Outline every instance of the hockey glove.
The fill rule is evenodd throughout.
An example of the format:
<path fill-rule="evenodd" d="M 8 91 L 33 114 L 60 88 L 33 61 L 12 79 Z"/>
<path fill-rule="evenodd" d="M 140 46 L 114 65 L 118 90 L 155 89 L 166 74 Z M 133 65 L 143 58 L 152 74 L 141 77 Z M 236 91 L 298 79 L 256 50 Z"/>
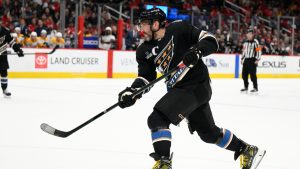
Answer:
<path fill-rule="evenodd" d="M 193 67 L 196 63 L 197 65 L 198 60 L 202 57 L 202 53 L 201 52 L 197 47 L 197 45 L 192 46 L 184 55 L 183 58 L 183 62 L 186 66 L 191 67 Z"/>
<path fill-rule="evenodd" d="M 17 53 L 19 57 L 24 57 L 24 54 L 22 49 L 21 49 L 18 51 L 15 52 Z"/>
<path fill-rule="evenodd" d="M 22 49 L 20 47 L 22 46 L 19 44 L 15 43 L 12 47 L 15 52 L 17 53 L 19 57 L 24 57 L 24 54 Z"/>
<path fill-rule="evenodd" d="M 142 94 L 139 94 L 134 97 L 131 95 L 138 90 L 136 88 L 128 87 L 127 88 L 119 93 L 118 102 L 120 107 L 123 108 L 129 107 L 135 104 L 136 100 L 141 98 Z"/>

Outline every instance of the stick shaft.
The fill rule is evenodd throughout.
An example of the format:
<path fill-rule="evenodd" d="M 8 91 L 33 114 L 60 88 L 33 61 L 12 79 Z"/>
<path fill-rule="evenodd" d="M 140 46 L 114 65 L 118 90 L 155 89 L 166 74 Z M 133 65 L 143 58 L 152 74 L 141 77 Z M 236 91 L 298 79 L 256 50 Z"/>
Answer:
<path fill-rule="evenodd" d="M 181 66 L 178 66 L 172 69 L 163 75 L 158 78 L 154 80 L 148 84 L 142 87 L 137 91 L 132 94 L 134 96 L 139 94 L 140 93 L 141 93 L 148 88 L 152 86 L 161 80 L 165 78 L 171 74 L 183 65 L 179 65 Z M 105 114 L 111 110 L 115 108 L 119 105 L 119 103 L 115 103 L 115 104 L 111 106 L 102 112 L 98 114 L 92 118 L 82 124 L 70 131 L 72 133 L 76 132 L 77 131 L 88 124 Z"/>
<path fill-rule="evenodd" d="M 59 48 L 59 45 L 57 45 L 52 49 L 53 50 L 47 53 L 42 52 L 28 53 L 22 53 L 25 55 L 29 55 L 42 54 L 53 54 L 56 50 L 57 49 Z M 7 55 L 19 55 L 16 53 L 9 53 L 8 51 Z"/>
<path fill-rule="evenodd" d="M 56 136 L 65 138 L 79 130 L 100 117 L 108 112 L 112 110 L 118 106 L 119 106 L 119 103 L 117 102 L 108 108 L 90 119 L 73 129 L 67 132 L 66 132 L 59 130 L 53 128 L 54 132 L 47 132 L 46 130 L 47 133 L 52 134 Z M 137 91 L 132 94 L 133 97 L 141 93 L 148 88 L 152 86 L 161 80 L 167 77 L 180 68 L 184 66 L 186 66 L 182 63 L 177 66 L 164 74 L 158 78 L 154 80 L 148 84 L 142 87 Z M 44 128 L 43 130 L 45 131 Z"/>
<path fill-rule="evenodd" d="M 83 123 L 77 127 L 73 129 L 70 131 L 69 130 L 69 135 L 77 131 L 87 125 L 100 117 L 110 111 L 115 108 L 119 105 L 119 103 L 115 103 L 115 104 L 111 106 L 105 110 L 95 116 L 87 121 Z"/>

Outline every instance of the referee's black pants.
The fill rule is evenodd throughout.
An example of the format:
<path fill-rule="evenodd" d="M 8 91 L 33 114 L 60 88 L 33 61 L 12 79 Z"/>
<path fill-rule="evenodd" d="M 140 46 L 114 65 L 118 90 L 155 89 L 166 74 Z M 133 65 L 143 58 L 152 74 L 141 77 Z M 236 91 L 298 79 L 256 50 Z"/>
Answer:
<path fill-rule="evenodd" d="M 257 80 L 257 74 L 256 76 L 257 69 L 257 65 L 255 63 L 256 59 L 254 58 L 249 58 L 251 59 L 246 58 L 243 63 L 242 76 L 244 83 L 244 87 L 247 88 L 248 88 L 249 84 L 248 79 L 249 74 L 250 74 L 250 78 L 253 84 L 253 87 L 256 89 L 258 89 Z"/>

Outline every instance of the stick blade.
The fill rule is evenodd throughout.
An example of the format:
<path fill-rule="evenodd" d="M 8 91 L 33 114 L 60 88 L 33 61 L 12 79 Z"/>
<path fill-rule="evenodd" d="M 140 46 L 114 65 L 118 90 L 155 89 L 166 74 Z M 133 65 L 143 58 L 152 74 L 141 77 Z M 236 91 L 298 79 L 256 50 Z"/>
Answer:
<path fill-rule="evenodd" d="M 64 138 L 70 135 L 68 132 L 65 132 L 58 130 L 51 126 L 45 123 L 42 123 L 40 126 L 41 129 L 45 132 L 52 135 Z"/>

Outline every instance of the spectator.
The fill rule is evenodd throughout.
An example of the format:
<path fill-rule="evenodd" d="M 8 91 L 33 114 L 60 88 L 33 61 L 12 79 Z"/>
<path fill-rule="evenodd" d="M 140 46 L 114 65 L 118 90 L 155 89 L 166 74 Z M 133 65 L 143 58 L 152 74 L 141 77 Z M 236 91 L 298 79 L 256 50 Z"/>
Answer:
<path fill-rule="evenodd" d="M 132 25 L 131 28 L 132 29 L 128 31 L 126 35 L 125 40 L 126 50 L 135 50 L 139 44 L 139 42 L 140 36 L 136 26 Z"/>
<path fill-rule="evenodd" d="M 36 32 L 39 37 L 41 33 L 41 32 L 43 29 L 47 29 L 47 27 L 46 27 L 41 19 L 39 19 L 38 22 L 38 24 L 36 28 L 35 27 L 35 32 Z"/>
<path fill-rule="evenodd" d="M 102 23 L 104 23 L 104 25 L 110 25 L 112 21 L 111 16 L 111 15 L 106 7 L 105 9 L 104 7 L 102 14 L 101 13 L 102 19 Z"/>
<path fill-rule="evenodd" d="M 33 18 L 32 17 L 31 22 L 28 26 L 27 28 L 29 32 L 34 32 L 36 27 L 37 27 L 37 22 L 36 18 Z"/>
<path fill-rule="evenodd" d="M 271 52 L 271 50 L 267 44 L 266 45 L 265 39 L 262 38 L 260 42 L 260 43 L 262 50 L 262 54 L 270 54 Z"/>
<path fill-rule="evenodd" d="M 225 39 L 224 38 L 225 48 L 225 53 L 232 53 L 233 52 L 233 48 L 234 44 L 233 46 L 233 40 L 230 33 L 227 33 L 227 31 L 224 31 Z"/>
<path fill-rule="evenodd" d="M 19 26 L 21 30 L 21 34 L 26 35 L 28 34 L 28 30 L 25 19 L 21 18 L 20 17 L 19 23 L 20 21 L 20 25 Z"/>
<path fill-rule="evenodd" d="M 111 27 L 107 27 L 106 26 L 104 35 L 101 36 L 101 42 L 99 47 L 102 49 L 108 50 L 114 48 L 114 43 L 116 39 L 114 35 L 112 35 L 112 31 Z"/>

